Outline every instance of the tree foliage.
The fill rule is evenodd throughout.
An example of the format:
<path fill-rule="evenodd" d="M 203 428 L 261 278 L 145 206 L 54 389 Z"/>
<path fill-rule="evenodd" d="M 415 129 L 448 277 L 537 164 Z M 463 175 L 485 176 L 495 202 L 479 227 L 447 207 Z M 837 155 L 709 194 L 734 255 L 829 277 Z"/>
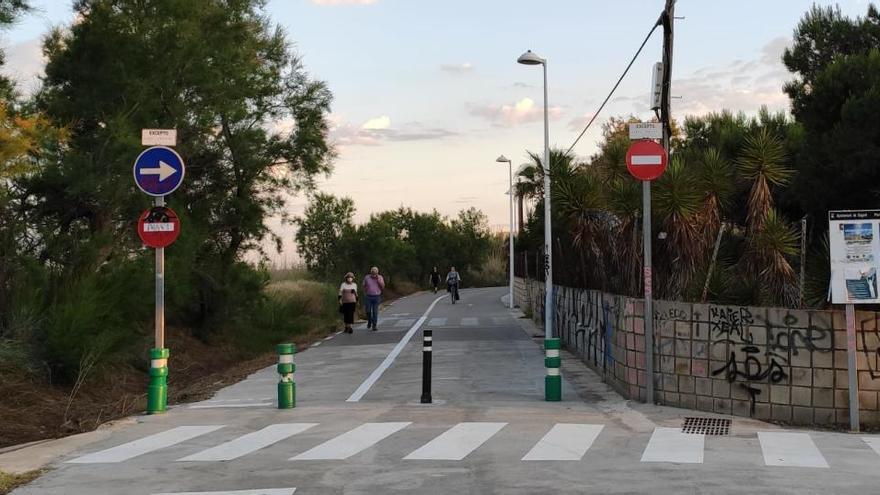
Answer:
<path fill-rule="evenodd" d="M 372 214 L 367 222 L 361 225 L 352 224 L 353 204 L 347 197 L 341 199 L 325 194 L 314 195 L 303 215 L 294 220 L 299 227 L 296 237 L 299 252 L 303 254 L 309 269 L 318 276 L 335 281 L 349 271 L 359 274 L 367 273 L 372 266 L 378 266 L 393 285 L 402 282 L 424 284 L 432 268 L 437 267 L 442 273 L 453 265 L 468 278 L 469 274 L 477 271 L 488 256 L 493 245 L 485 214 L 473 208 L 461 211 L 457 217 L 448 219 L 435 212 L 423 213 L 404 208 Z"/>
<path fill-rule="evenodd" d="M 46 71 L 42 86 L 27 107 L 39 110 L 38 116 L 0 115 L 0 139 L 10 139 L 0 154 L 0 171 L 10 179 L 5 207 L 18 229 L 4 238 L 4 249 L 14 252 L 18 262 L 15 282 L 7 283 L 4 299 L 33 309 L 0 313 L 0 334 L 26 321 L 35 349 L 46 349 L 45 342 L 59 341 L 55 348 L 70 355 L 46 354 L 43 358 L 67 372 L 83 353 L 113 348 L 114 336 L 143 334 L 149 323 L 148 316 L 132 310 L 131 295 L 151 295 L 152 250 L 143 249 L 133 227 L 138 216 L 152 201 L 134 187 L 131 174 L 132 162 L 141 151 L 140 132 L 143 128 L 177 128 L 177 147 L 188 167 L 182 187 L 167 199 L 183 220 L 181 238 L 166 252 L 168 322 L 193 326 L 204 339 L 230 329 L 247 332 L 254 313 L 265 298 L 266 273 L 244 260 L 246 252 L 261 251 L 267 240 L 280 241 L 267 225 L 271 216 L 285 216 L 285 198 L 314 188 L 314 177 L 330 172 L 334 152 L 327 139 L 331 95 L 325 84 L 311 78 L 292 49 L 288 35 L 265 16 L 265 0 L 149 0 L 79 0 L 73 4 L 78 22 L 55 29 L 45 38 Z M 82 336 L 77 342 L 95 349 L 65 345 L 61 335 Z M 64 130 L 46 138 L 47 123 Z M 0 23 L 6 6 L 22 2 L 0 0 Z M 99 329 L 85 322 L 106 322 Z M 76 305 L 76 300 L 101 302 Z"/>

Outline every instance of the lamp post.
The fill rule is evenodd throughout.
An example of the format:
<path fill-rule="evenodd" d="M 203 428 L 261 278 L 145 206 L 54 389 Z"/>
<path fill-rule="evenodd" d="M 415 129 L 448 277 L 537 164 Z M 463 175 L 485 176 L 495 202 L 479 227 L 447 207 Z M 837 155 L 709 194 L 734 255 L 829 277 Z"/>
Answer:
<path fill-rule="evenodd" d="M 514 198 L 513 178 L 512 169 L 512 161 L 501 154 L 495 161 L 501 163 L 507 163 L 509 166 L 509 216 L 510 220 L 509 231 L 509 308 L 513 309 L 515 305 L 514 300 Z"/>
<path fill-rule="evenodd" d="M 541 65 L 543 69 L 544 113 L 544 155 L 543 162 L 544 202 L 545 216 L 544 220 L 545 232 L 544 264 L 545 276 L 545 299 L 544 310 L 545 348 L 546 354 L 545 365 L 547 369 L 547 375 L 545 379 L 545 401 L 561 401 L 561 377 L 559 373 L 559 355 L 560 343 L 558 338 L 553 338 L 554 331 L 553 322 L 554 304 L 552 276 L 551 180 L 550 171 L 548 96 L 547 71 L 547 61 L 529 50 L 518 58 L 517 62 L 524 65 Z"/>

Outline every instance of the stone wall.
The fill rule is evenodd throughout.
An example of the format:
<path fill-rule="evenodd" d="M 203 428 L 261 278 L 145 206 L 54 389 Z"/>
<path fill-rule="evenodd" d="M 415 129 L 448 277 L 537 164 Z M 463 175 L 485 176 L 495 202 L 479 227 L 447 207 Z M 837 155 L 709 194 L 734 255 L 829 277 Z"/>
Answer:
<path fill-rule="evenodd" d="M 671 406 L 806 425 L 849 425 L 849 415 L 845 317 L 843 311 L 795 310 L 654 301 L 654 377 L 656 402 Z M 644 401 L 645 396 L 646 364 L 643 300 L 590 290 L 557 286 L 555 297 L 555 333 L 570 352 L 578 356 L 625 397 Z M 867 426 L 880 426 L 880 413 L 878 408 L 880 341 L 877 313 L 859 311 L 856 315 L 857 358 L 861 423 Z M 516 295 L 517 304 L 531 313 L 538 324 L 543 323 L 544 283 L 517 278 Z"/>

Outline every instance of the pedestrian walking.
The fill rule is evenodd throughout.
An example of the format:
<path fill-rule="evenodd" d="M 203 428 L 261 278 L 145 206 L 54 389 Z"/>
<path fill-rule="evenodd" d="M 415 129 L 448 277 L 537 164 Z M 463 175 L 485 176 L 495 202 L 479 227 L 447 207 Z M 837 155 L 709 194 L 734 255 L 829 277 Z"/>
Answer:
<path fill-rule="evenodd" d="M 435 266 L 432 271 L 430 275 L 430 282 L 433 287 L 433 290 L 436 295 L 439 286 L 441 280 L 441 276 L 436 266 Z"/>
<path fill-rule="evenodd" d="M 352 325 L 354 324 L 354 316 L 358 299 L 358 287 L 354 280 L 354 273 L 348 272 L 345 276 L 343 281 L 340 286 L 338 296 L 340 312 L 343 316 L 344 329 L 345 333 L 353 333 Z"/>
<path fill-rule="evenodd" d="M 460 274 L 457 272 L 455 267 L 453 265 L 450 270 L 446 277 L 447 290 L 450 294 L 450 297 L 453 304 L 457 301 L 460 300 L 459 291 L 461 280 Z"/>
<path fill-rule="evenodd" d="M 372 267 L 369 274 L 366 275 L 363 282 L 365 296 L 365 307 L 368 321 L 367 328 L 376 331 L 377 327 L 379 308 L 382 293 L 385 287 L 385 282 L 383 276 L 379 274 L 379 269 L 376 267 Z"/>

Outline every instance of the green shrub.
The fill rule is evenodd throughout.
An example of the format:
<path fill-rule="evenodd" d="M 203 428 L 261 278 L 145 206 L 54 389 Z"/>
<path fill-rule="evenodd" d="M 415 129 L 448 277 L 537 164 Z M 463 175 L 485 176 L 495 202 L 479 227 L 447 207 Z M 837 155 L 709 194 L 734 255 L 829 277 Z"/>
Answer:
<path fill-rule="evenodd" d="M 314 329 L 334 327 L 339 316 L 335 290 L 331 285 L 309 280 L 283 280 L 267 285 L 263 296 L 247 318 L 243 318 L 234 330 L 228 332 L 229 338 L 238 350 L 248 355 L 255 355 L 272 350 L 275 344 L 293 339 Z"/>
<path fill-rule="evenodd" d="M 139 342 L 143 335 L 143 322 L 147 321 L 153 309 L 153 292 L 149 274 L 143 264 L 132 263 L 117 263 L 114 267 L 83 275 L 60 286 L 46 311 L 40 346 L 55 378 L 68 382 L 74 380 L 84 363 L 120 353 L 131 345 Z"/>

